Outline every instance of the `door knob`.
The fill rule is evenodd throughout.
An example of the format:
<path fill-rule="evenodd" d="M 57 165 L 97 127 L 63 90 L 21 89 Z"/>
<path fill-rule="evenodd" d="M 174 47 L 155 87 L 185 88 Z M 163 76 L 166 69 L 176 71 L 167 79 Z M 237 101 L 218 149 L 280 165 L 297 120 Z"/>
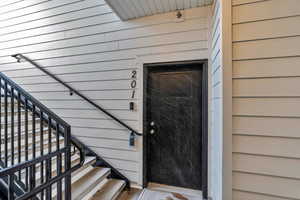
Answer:
<path fill-rule="evenodd" d="M 152 130 L 151 128 L 150 133 L 152 136 L 155 132 L 155 130 L 153 129 Z"/>

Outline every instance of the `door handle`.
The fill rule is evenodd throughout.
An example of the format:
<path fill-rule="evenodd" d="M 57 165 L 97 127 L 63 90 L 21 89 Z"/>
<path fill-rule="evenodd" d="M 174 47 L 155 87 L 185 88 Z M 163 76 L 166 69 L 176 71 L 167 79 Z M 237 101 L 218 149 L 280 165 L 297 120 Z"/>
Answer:
<path fill-rule="evenodd" d="M 151 127 L 154 127 L 155 126 L 155 122 L 153 121 L 151 121 L 150 124 Z"/>
<path fill-rule="evenodd" d="M 151 129 L 150 132 L 151 135 L 154 135 L 155 131 L 154 129 Z"/>
<path fill-rule="evenodd" d="M 155 122 L 153 121 L 151 121 L 149 125 L 150 125 L 150 135 L 154 135 L 156 131 L 157 128 Z"/>

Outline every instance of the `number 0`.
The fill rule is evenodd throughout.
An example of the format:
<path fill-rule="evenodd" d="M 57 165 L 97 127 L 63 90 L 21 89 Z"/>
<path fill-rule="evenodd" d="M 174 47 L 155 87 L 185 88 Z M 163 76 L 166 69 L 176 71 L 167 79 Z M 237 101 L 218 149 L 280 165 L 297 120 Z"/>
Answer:
<path fill-rule="evenodd" d="M 131 83 L 131 88 L 136 88 L 137 82 L 136 84 L 136 80 L 133 80 Z"/>

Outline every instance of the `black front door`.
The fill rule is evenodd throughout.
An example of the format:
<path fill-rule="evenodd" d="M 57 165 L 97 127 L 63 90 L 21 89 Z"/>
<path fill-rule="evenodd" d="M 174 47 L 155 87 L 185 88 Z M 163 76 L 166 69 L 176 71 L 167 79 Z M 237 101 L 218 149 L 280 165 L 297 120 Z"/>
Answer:
<path fill-rule="evenodd" d="M 163 184 L 194 189 L 200 190 L 202 185 L 202 105 L 202 69 L 200 65 L 192 66 L 174 66 L 153 67 L 148 72 L 147 95 L 147 154 L 148 162 L 147 167 L 148 181 Z"/>

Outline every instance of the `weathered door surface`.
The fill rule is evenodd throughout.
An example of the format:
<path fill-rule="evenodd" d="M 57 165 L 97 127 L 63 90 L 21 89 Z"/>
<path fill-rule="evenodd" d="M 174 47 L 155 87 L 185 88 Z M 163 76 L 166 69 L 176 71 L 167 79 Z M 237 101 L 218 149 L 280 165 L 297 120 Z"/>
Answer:
<path fill-rule="evenodd" d="M 201 162 L 202 126 L 201 122 L 202 110 L 202 96 L 201 92 L 202 74 L 201 68 L 195 67 L 183 67 L 162 67 L 158 70 L 150 70 L 148 74 L 147 97 L 147 109 L 148 136 L 148 181 L 163 184 L 201 190 Z"/>

